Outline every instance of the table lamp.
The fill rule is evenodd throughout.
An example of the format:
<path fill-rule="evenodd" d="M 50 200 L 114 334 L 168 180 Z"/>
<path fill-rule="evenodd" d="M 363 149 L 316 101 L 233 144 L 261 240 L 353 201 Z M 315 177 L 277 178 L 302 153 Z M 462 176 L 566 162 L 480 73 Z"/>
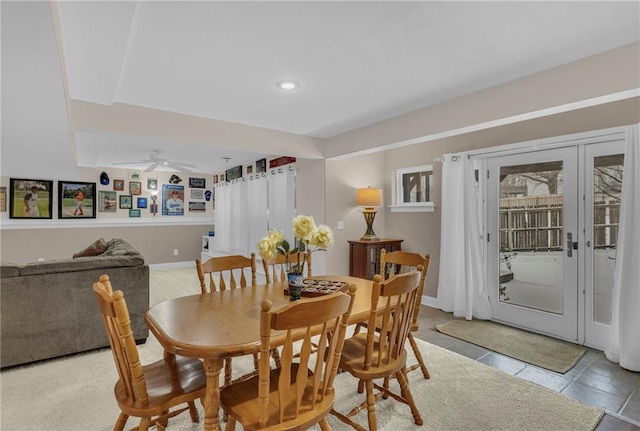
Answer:
<path fill-rule="evenodd" d="M 365 234 L 361 239 L 363 241 L 374 241 L 379 239 L 375 234 L 373 230 L 373 223 L 376 213 L 374 207 L 378 207 L 382 206 L 382 189 L 368 187 L 370 188 L 365 188 L 357 189 L 356 202 L 356 206 L 363 207 L 363 213 L 367 226 L 367 230 Z"/>

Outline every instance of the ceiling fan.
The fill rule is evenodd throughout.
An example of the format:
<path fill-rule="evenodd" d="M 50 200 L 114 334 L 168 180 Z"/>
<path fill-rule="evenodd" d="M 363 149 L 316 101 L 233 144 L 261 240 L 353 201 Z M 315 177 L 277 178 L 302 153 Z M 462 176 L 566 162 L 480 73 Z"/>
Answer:
<path fill-rule="evenodd" d="M 153 171 L 157 168 L 164 167 L 176 170 L 180 172 L 195 172 L 191 168 L 196 168 L 196 165 L 188 163 L 182 162 L 172 162 L 162 157 L 160 151 L 155 150 L 150 153 L 149 159 L 140 160 L 127 162 L 116 162 L 111 164 L 116 165 L 137 164 L 146 163 L 151 163 L 144 171 L 145 173 Z"/>

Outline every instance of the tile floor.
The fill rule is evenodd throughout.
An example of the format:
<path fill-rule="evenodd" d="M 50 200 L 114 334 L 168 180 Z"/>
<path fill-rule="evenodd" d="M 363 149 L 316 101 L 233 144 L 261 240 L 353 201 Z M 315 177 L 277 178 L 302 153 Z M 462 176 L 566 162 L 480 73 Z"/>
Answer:
<path fill-rule="evenodd" d="M 441 333 L 436 330 L 435 326 L 454 319 L 453 315 L 434 308 L 422 306 L 420 313 L 420 328 L 415 337 L 481 362 L 584 402 L 604 409 L 607 413 L 596 429 L 598 431 L 640 431 L 640 373 L 628 371 L 607 360 L 602 352 L 589 348 L 586 353 L 572 369 L 565 374 L 561 374 L 539 368 Z"/>

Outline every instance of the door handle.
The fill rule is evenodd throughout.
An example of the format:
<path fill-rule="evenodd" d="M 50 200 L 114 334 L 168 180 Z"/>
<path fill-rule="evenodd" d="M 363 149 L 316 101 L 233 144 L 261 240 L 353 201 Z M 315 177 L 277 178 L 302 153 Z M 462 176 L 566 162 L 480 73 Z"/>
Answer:
<path fill-rule="evenodd" d="M 572 233 L 568 231 L 567 236 L 566 243 L 567 257 L 572 257 L 573 253 L 573 248 Z"/>

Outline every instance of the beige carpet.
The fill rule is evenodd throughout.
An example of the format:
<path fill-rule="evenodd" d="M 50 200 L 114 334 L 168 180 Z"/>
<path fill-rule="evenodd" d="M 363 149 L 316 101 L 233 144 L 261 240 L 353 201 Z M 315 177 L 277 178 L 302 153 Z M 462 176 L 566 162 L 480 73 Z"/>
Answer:
<path fill-rule="evenodd" d="M 424 427 L 419 427 L 414 424 L 408 407 L 389 399 L 380 401 L 377 405 L 379 430 L 431 430 L 435 431 L 458 430 L 489 431 L 510 430 L 581 430 L 593 430 L 603 415 L 603 411 L 542 387 L 436 346 L 417 340 L 429 367 L 432 378 L 425 381 L 419 372 L 410 373 L 410 387 L 424 420 Z M 108 349 L 74 357 L 11 370 L 0 373 L 1 393 L 1 417 L 0 428 L 4 431 L 64 430 L 69 431 L 110 431 L 119 413 L 112 393 L 116 375 L 112 355 Z M 356 382 L 347 374 L 339 374 L 336 381 L 337 400 L 336 407 L 339 411 L 346 411 L 363 400 L 363 395 L 356 393 Z M 144 364 L 162 356 L 162 349 L 152 337 L 146 344 L 140 347 L 141 360 Z M 169 422 L 168 431 L 201 430 L 204 424 L 191 424 L 188 415 L 182 415 Z M 234 372 L 242 373 L 252 366 L 252 358 L 236 358 L 234 362 Z M 334 430 L 345 430 L 349 428 L 331 416 L 329 420 Z M 357 415 L 358 422 L 366 426 L 366 412 Z M 135 424 L 131 418 L 127 424 L 129 430 Z"/>
<path fill-rule="evenodd" d="M 466 341 L 527 363 L 556 372 L 565 373 L 572 368 L 585 353 L 586 349 L 578 345 L 488 321 L 478 320 L 466 320 L 458 319 L 436 326 L 437 330 L 443 333 Z"/>

